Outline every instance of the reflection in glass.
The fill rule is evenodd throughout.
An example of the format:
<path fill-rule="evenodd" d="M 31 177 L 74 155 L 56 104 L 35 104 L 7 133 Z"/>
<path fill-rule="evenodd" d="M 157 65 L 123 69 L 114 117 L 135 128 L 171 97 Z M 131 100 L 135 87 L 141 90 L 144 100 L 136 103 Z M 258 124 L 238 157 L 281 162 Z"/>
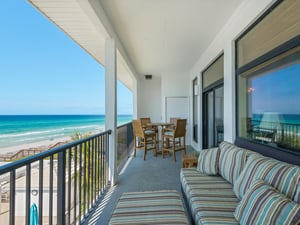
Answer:
<path fill-rule="evenodd" d="M 290 62 L 283 66 L 272 65 L 268 70 L 264 69 L 262 73 L 256 72 L 253 75 L 249 74 L 246 76 L 239 76 L 239 136 L 243 137 L 265 144 L 300 152 L 300 107 L 299 103 L 300 95 L 300 64 L 297 60 L 292 63 Z"/>

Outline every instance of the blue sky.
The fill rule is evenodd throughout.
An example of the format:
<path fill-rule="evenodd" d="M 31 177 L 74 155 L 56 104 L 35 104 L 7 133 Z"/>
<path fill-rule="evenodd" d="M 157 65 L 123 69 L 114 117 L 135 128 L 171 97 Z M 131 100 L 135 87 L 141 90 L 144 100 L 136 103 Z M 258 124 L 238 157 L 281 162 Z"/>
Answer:
<path fill-rule="evenodd" d="M 295 64 L 281 69 L 275 72 L 267 73 L 266 75 L 262 76 L 252 79 L 252 83 L 251 86 L 255 89 L 252 93 L 252 105 L 253 113 L 273 112 L 277 112 L 281 114 L 300 114 L 300 94 L 299 90 L 300 86 L 300 63 Z"/>
<path fill-rule="evenodd" d="M 0 96 L 0 114 L 4 115 L 15 114 L 104 114 L 105 110 L 105 91 L 104 68 L 78 46 L 66 35 L 42 15 L 25 0 L 11 0 L 7 1 L 3 1 L 0 8 L 0 24 L 1 28 L 0 43 L 0 77 L 1 81 Z M 132 114 L 132 93 L 122 84 L 118 81 L 118 114 Z"/>

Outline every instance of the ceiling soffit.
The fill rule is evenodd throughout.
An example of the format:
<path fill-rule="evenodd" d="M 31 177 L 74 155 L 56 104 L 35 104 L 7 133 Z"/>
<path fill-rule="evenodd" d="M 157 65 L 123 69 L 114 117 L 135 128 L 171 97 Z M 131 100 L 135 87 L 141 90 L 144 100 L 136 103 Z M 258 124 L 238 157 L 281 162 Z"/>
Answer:
<path fill-rule="evenodd" d="M 99 0 L 107 15 L 114 29 L 126 50 L 137 71 L 140 75 L 151 74 L 159 76 L 166 72 L 188 72 L 215 37 L 242 1 L 240 0 L 231 0 L 227 1 L 219 0 L 151 0 Z"/>

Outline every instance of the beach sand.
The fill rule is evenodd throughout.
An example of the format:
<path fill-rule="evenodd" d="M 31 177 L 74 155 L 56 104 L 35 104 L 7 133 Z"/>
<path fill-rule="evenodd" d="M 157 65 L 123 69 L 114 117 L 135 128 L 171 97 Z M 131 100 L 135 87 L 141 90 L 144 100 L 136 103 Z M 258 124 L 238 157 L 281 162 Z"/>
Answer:
<path fill-rule="evenodd" d="M 0 153 L 1 155 L 6 154 L 13 154 L 19 151 L 24 150 L 38 149 L 39 150 L 47 150 L 50 148 L 54 147 L 59 143 L 66 143 L 72 141 L 71 137 L 63 137 L 61 138 L 57 138 L 57 139 L 41 141 L 33 143 L 26 144 L 14 146 L 7 147 L 1 148 L 0 146 Z"/>

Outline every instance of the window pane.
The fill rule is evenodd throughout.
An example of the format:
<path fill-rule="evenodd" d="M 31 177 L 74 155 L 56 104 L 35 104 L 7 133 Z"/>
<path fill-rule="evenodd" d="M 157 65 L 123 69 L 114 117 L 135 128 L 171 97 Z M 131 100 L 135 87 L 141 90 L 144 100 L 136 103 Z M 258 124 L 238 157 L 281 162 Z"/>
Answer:
<path fill-rule="evenodd" d="M 266 68 L 261 68 L 251 74 L 244 75 L 240 75 L 238 79 L 239 126 L 238 129 L 239 136 L 269 145 L 277 147 L 284 148 L 300 152 L 300 106 L 299 102 L 300 96 L 300 58 L 298 52 L 293 54 L 270 65 Z"/>
<path fill-rule="evenodd" d="M 209 86 L 213 84 L 217 81 L 223 78 L 224 70 L 224 56 L 222 55 L 206 69 L 203 73 L 203 88 L 207 88 Z"/>

